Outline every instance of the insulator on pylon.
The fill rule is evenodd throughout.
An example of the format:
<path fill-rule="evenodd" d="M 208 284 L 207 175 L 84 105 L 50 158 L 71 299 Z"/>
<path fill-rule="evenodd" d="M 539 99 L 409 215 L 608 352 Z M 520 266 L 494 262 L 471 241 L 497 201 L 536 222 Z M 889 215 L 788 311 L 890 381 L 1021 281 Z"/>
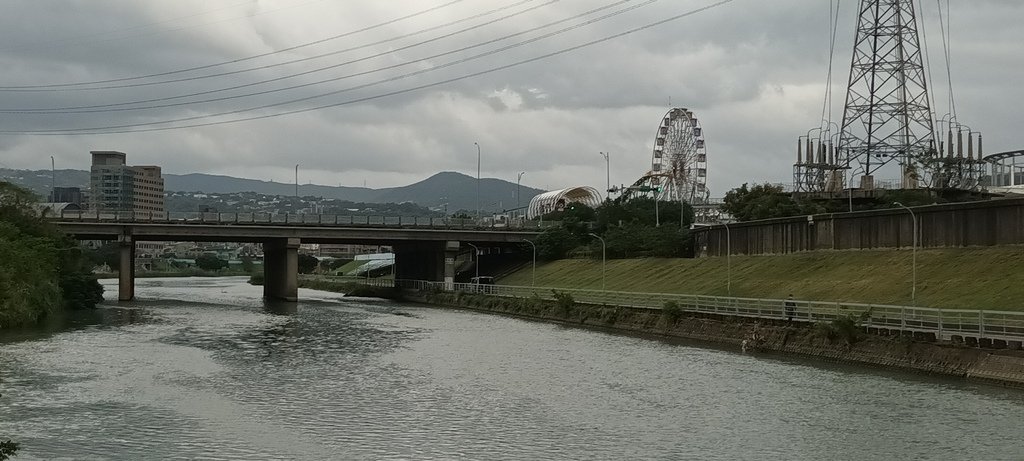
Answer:
<path fill-rule="evenodd" d="M 982 134 L 978 132 L 978 142 L 977 155 L 979 160 L 981 160 L 983 156 L 982 143 Z"/>
<path fill-rule="evenodd" d="M 947 155 L 948 158 L 951 159 L 955 156 L 953 138 L 953 132 L 951 127 L 948 132 Z"/>
<path fill-rule="evenodd" d="M 973 137 L 973 132 L 968 132 L 968 159 L 973 161 L 974 157 L 974 152 Z"/>
<path fill-rule="evenodd" d="M 800 166 L 803 162 L 803 144 L 798 138 L 797 147 L 797 159 L 796 164 Z"/>
<path fill-rule="evenodd" d="M 806 144 L 806 164 L 812 164 L 814 160 L 814 149 L 813 144 L 810 138 L 808 138 Z"/>
<path fill-rule="evenodd" d="M 821 141 L 819 141 L 818 150 L 818 159 L 817 163 L 822 164 L 826 163 L 826 153 L 825 144 Z"/>
<path fill-rule="evenodd" d="M 836 162 L 835 161 L 835 152 L 833 144 L 832 145 L 831 140 L 828 145 L 828 164 L 834 166 Z"/>
<path fill-rule="evenodd" d="M 957 134 L 957 154 L 958 158 L 964 158 L 963 139 L 963 131 L 958 129 Z"/>

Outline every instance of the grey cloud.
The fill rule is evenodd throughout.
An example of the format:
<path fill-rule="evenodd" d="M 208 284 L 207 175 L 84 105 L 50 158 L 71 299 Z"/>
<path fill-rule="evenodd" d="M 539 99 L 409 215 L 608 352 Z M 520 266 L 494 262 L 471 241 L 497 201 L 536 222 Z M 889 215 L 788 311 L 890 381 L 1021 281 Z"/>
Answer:
<path fill-rule="evenodd" d="M 330 184 L 368 179 L 379 186 L 395 185 L 443 170 L 475 172 L 475 140 L 484 148 L 484 175 L 511 178 L 525 170 L 524 184 L 555 187 L 577 184 L 604 185 L 604 166 L 597 151 L 612 151 L 613 183 L 632 183 L 648 166 L 654 129 L 669 103 L 694 109 L 708 133 L 711 187 L 716 196 L 745 181 L 789 182 L 795 138 L 819 123 L 828 57 L 828 2 L 739 0 L 722 7 L 643 32 L 553 58 L 425 90 L 301 114 L 242 123 L 165 132 L 60 137 L 0 135 L 0 162 L 12 167 L 43 168 L 51 153 L 63 167 L 86 167 L 88 149 L 124 149 L 133 163 L 160 163 L 169 172 L 208 171 L 290 181 L 293 164 L 301 163 L 306 176 Z M 0 21 L 0 64 L 6 69 L 0 86 L 115 78 L 154 73 L 240 58 L 352 30 L 411 12 L 394 10 L 392 2 L 305 2 L 259 1 L 233 9 L 196 0 L 175 2 L 96 1 L 86 2 L 23 1 L 9 2 Z M 988 0 L 954 10 L 954 76 L 962 120 L 985 132 L 987 149 L 1015 148 L 1014 107 L 1024 94 L 1015 81 L 1021 69 L 1016 22 L 1024 10 L 1019 2 Z M 261 112 L 265 113 L 341 102 L 422 85 L 529 58 L 651 22 L 707 4 L 701 1 L 664 0 L 617 18 L 490 57 L 404 79 Z M 222 112 L 335 91 L 448 62 L 484 49 L 317 86 L 249 98 L 152 110 L 86 114 L 0 114 L 0 129 L 16 130 L 128 124 Z M 99 92 L 3 93 L 0 109 L 77 106 L 173 96 L 259 81 L 389 50 L 443 33 L 439 31 L 337 56 L 222 78 Z M 252 91 L 367 71 L 490 39 L 594 8 L 598 3 L 582 0 L 563 0 L 523 16 L 450 39 L 341 68 L 253 87 Z M 342 40 L 223 68 L 236 69 L 307 56 L 393 37 L 513 2 L 491 0 L 469 2 Z M 835 117 L 841 108 L 854 22 L 852 2 L 843 2 L 834 77 Z M 936 26 L 928 29 L 938 113 L 945 112 L 945 79 L 936 63 L 942 46 Z M 213 9 L 217 12 L 169 22 L 160 21 Z"/>

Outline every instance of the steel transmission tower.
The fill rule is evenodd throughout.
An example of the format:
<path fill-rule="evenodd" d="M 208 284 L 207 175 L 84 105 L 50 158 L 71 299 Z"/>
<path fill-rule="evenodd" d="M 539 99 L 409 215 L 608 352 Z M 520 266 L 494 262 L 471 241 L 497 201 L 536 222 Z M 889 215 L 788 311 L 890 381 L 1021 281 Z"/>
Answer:
<path fill-rule="evenodd" d="M 854 169 L 853 174 L 862 174 L 860 188 L 874 189 L 874 172 L 894 161 L 901 166 L 902 188 L 917 188 L 923 172 L 931 169 L 936 154 L 934 128 L 913 0 L 861 0 L 849 81 L 838 149 L 838 163 Z"/>

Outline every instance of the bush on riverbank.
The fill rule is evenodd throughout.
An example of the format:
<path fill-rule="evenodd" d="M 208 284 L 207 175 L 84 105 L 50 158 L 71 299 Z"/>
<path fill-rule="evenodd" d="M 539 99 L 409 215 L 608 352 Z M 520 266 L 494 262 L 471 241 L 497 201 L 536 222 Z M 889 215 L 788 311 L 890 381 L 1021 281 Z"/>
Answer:
<path fill-rule="evenodd" d="M 0 329 L 39 321 L 53 311 L 64 308 L 72 309 L 91 308 L 102 300 L 102 288 L 88 269 L 89 265 L 77 243 L 44 220 L 36 209 L 37 198 L 25 189 L 0 181 Z"/>
<path fill-rule="evenodd" d="M 0 441 L 0 461 L 6 460 L 16 455 L 16 453 L 19 449 L 19 445 L 11 440 L 5 441 Z"/>

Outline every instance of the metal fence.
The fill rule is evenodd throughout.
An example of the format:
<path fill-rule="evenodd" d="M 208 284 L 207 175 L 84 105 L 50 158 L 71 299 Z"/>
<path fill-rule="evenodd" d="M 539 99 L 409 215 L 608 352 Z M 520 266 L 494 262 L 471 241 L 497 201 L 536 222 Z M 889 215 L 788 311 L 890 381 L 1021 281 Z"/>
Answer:
<path fill-rule="evenodd" d="M 57 215 L 47 216 L 51 219 L 81 222 L 115 222 L 177 224 L 221 224 L 225 225 L 246 224 L 290 225 L 303 226 L 337 226 L 415 228 L 504 230 L 505 229 L 537 229 L 558 226 L 561 222 L 549 221 L 534 221 L 518 219 L 504 220 L 439 217 L 367 216 L 308 214 L 239 213 L 167 212 L 141 212 L 135 211 L 113 212 L 103 212 L 96 210 L 88 211 L 63 211 Z"/>
<path fill-rule="evenodd" d="M 906 332 L 933 333 L 937 339 L 948 340 L 955 337 L 1024 342 L 1024 313 L 1007 311 L 944 309 L 873 304 L 792 300 L 791 313 L 787 313 L 787 300 L 658 293 L 648 293 L 536 287 L 455 283 L 449 289 L 456 291 L 506 297 L 553 299 L 555 292 L 570 294 L 577 303 L 660 310 L 673 301 L 683 312 L 779 320 L 786 320 L 791 317 L 794 321 L 809 322 L 828 322 L 852 315 L 864 327 Z M 417 280 L 397 280 L 398 286 L 411 289 L 444 291 L 446 283 Z M 395 286 L 394 280 L 363 279 L 359 282 L 379 286 Z"/>

